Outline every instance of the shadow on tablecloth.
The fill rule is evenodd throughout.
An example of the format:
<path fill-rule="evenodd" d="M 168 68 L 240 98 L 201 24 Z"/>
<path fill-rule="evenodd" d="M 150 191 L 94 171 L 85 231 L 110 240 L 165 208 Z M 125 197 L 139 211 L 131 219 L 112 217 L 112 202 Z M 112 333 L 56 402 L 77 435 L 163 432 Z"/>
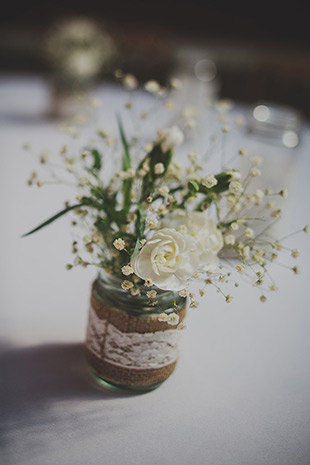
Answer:
<path fill-rule="evenodd" d="M 2 349 L 0 357 L 0 368 L 1 378 L 0 389 L 1 423 L 10 422 L 16 420 L 26 419 L 28 411 L 31 416 L 35 411 L 47 408 L 52 403 L 58 401 L 66 401 L 70 402 L 86 400 L 106 400 L 118 397 L 131 396 L 132 394 L 97 387 L 92 380 L 88 372 L 83 351 L 83 344 L 65 344 L 43 345 L 26 348 Z"/>

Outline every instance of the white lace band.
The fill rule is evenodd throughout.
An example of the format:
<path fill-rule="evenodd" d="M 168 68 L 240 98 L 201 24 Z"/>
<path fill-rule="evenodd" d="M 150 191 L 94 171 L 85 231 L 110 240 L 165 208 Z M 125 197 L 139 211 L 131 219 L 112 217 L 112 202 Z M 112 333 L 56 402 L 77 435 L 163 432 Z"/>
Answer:
<path fill-rule="evenodd" d="M 86 346 L 93 354 L 102 360 L 124 368 L 147 369 L 161 368 L 176 361 L 178 357 L 178 343 L 182 332 L 177 329 L 143 333 L 123 333 L 113 325 L 106 320 L 101 320 L 97 315 L 92 305 L 89 311 L 89 316 L 86 340 Z"/>

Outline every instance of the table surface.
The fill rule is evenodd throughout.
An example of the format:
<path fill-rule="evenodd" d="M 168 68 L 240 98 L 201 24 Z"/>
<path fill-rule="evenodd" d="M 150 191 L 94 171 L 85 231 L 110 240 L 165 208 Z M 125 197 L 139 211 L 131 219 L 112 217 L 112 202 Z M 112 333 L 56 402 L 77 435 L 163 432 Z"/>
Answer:
<path fill-rule="evenodd" d="M 286 245 L 301 249 L 300 265 L 302 272 L 298 277 L 289 270 L 274 265 L 271 270 L 279 289 L 279 293 L 272 293 L 265 304 L 260 304 L 256 290 L 246 285 L 239 288 L 232 303 L 228 305 L 214 292 L 210 291 L 203 298 L 199 308 L 189 312 L 181 349 L 181 355 L 176 371 L 161 387 L 147 394 L 134 395 L 96 388 L 88 377 L 83 358 L 83 343 L 86 329 L 89 294 L 95 271 L 88 269 L 65 270 L 65 264 L 71 260 L 70 250 L 71 236 L 68 220 L 62 219 L 35 235 L 21 239 L 22 234 L 59 209 L 67 192 L 65 188 L 28 189 L 25 181 L 33 168 L 32 152 L 36 155 L 42 150 L 59 147 L 62 136 L 55 132 L 55 122 L 45 119 L 44 113 L 49 103 L 49 94 L 46 82 L 38 78 L 16 78 L 9 76 L 0 79 L 1 215 L 1 311 L 0 318 L 1 364 L 0 464 L 13 465 L 86 465 L 98 463 L 121 465 L 185 464 L 190 465 L 307 465 L 310 461 L 310 406 L 309 335 L 310 323 L 309 288 L 309 237 L 303 233 L 288 240 Z M 284 234 L 300 229 L 309 222 L 310 129 L 305 121 L 300 144 L 294 151 L 243 136 L 256 155 L 268 155 L 267 174 L 277 181 L 286 180 L 289 185 L 286 216 L 281 225 Z M 103 114 L 118 100 L 118 90 L 105 85 L 96 90 L 98 97 L 103 99 Z M 22 149 L 24 142 L 31 142 L 31 153 Z"/>

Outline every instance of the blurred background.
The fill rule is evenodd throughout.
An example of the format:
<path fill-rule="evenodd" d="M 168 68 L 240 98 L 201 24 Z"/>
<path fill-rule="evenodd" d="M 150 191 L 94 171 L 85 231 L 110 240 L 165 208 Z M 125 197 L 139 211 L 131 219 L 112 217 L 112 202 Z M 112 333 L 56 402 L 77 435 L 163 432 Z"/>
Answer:
<path fill-rule="evenodd" d="M 236 2 L 192 0 L 127 1 L 123 0 L 104 1 L 86 0 L 58 0 L 47 2 L 36 0 L 28 0 L 23 2 L 9 1 L 0 15 L 0 72 L 2 76 L 17 74 L 35 74 L 51 80 L 58 88 L 79 87 L 93 83 L 111 80 L 114 70 L 119 68 L 135 75 L 141 82 L 151 78 L 164 84 L 169 76 L 180 71 L 197 74 L 199 79 L 210 83 L 219 97 L 228 97 L 244 102 L 265 100 L 291 106 L 301 111 L 306 117 L 310 116 L 310 90 L 309 29 L 305 9 L 290 2 L 282 2 L 278 8 L 270 2 L 248 2 L 244 4 Z"/>

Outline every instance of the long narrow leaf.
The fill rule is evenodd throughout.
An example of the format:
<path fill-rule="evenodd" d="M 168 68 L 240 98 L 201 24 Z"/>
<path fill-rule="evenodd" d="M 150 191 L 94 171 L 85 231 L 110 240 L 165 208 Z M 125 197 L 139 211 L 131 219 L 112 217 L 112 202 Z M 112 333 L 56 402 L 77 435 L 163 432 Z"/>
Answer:
<path fill-rule="evenodd" d="M 117 119 L 119 130 L 124 151 L 122 161 L 122 169 L 126 172 L 131 166 L 131 160 L 129 148 L 129 144 L 126 137 L 121 119 L 119 115 L 117 115 Z M 123 199 L 123 207 L 124 211 L 128 212 L 130 207 L 131 199 L 132 178 L 124 180 L 122 185 Z"/>
<path fill-rule="evenodd" d="M 84 203 L 80 203 L 68 207 L 58 213 L 41 224 L 32 230 L 27 233 L 23 234 L 22 237 L 25 237 L 30 235 L 48 225 L 53 222 L 57 219 L 65 214 L 70 211 L 76 208 L 87 205 Z"/>
<path fill-rule="evenodd" d="M 139 249 L 140 243 L 144 233 L 145 227 L 146 215 L 146 211 L 142 205 L 140 204 L 138 207 L 138 236 L 136 242 L 135 247 L 131 256 L 131 260 L 134 258 L 137 253 Z"/>
<path fill-rule="evenodd" d="M 119 115 L 117 115 L 117 120 L 120 134 L 122 143 L 123 145 L 124 151 L 122 163 L 122 169 L 125 171 L 131 168 L 131 160 L 129 148 L 129 144 L 126 137 L 121 119 Z"/>

